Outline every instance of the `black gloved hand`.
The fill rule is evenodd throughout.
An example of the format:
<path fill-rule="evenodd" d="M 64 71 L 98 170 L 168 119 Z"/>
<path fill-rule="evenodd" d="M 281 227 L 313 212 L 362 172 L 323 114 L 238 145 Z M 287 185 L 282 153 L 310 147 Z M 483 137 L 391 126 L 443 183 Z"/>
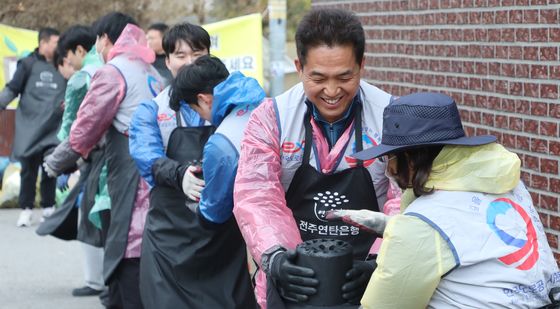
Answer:
<path fill-rule="evenodd" d="M 377 265 L 374 259 L 369 261 L 354 261 L 352 268 L 346 273 L 346 277 L 347 281 L 342 288 L 343 297 L 348 303 L 353 304 L 359 304 L 362 297 L 364 293 L 371 276 Z"/>
<path fill-rule="evenodd" d="M 315 276 L 314 271 L 310 268 L 297 266 L 294 263 L 297 253 L 292 250 L 291 251 L 279 252 L 274 258 L 270 266 L 269 275 L 273 280 L 281 296 L 288 300 L 296 302 L 303 302 L 307 301 L 309 296 L 318 292 L 316 288 L 319 283 Z"/>

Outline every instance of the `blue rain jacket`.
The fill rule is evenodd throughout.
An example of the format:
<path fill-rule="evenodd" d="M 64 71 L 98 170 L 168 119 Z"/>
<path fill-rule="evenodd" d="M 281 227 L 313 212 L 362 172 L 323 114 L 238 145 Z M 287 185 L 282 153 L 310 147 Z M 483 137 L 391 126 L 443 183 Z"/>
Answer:
<path fill-rule="evenodd" d="M 129 151 L 137 166 L 141 175 L 148 183 L 152 188 L 155 184 L 155 176 L 153 173 L 153 167 L 157 160 L 164 161 L 168 160 L 165 154 L 166 147 L 171 131 L 177 127 L 175 113 L 169 106 L 169 86 L 154 99 L 141 102 L 134 114 L 131 123 L 129 131 Z M 193 110 L 186 104 L 182 102 L 180 110 L 182 119 L 182 125 L 188 127 L 204 125 L 204 120 Z M 169 182 L 175 182 L 175 179 L 170 179 Z"/>
<path fill-rule="evenodd" d="M 226 130 L 221 133 L 216 133 L 211 136 L 204 148 L 203 155 L 203 173 L 206 185 L 202 192 L 199 208 L 203 218 L 210 222 L 219 224 L 227 221 L 232 216 L 233 204 L 233 188 L 238 165 L 239 153 L 228 137 L 234 134 L 243 134 L 244 127 L 239 127 Z M 254 110 L 265 98 L 265 92 L 254 78 L 246 77 L 241 72 L 233 72 L 227 79 L 214 88 L 212 112 L 212 125 L 219 127 L 226 116 L 233 112 Z"/>

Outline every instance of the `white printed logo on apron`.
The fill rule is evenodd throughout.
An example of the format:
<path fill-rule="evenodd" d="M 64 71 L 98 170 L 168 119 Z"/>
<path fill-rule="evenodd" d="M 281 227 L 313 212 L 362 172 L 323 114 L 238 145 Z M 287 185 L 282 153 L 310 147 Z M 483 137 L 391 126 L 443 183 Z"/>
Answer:
<path fill-rule="evenodd" d="M 314 208 L 315 215 L 319 221 L 328 222 L 326 219 L 326 215 L 328 211 L 336 209 L 338 207 L 340 207 L 349 202 L 345 195 L 341 195 L 337 192 L 326 191 L 323 193 L 319 193 L 313 198 L 315 201 Z"/>

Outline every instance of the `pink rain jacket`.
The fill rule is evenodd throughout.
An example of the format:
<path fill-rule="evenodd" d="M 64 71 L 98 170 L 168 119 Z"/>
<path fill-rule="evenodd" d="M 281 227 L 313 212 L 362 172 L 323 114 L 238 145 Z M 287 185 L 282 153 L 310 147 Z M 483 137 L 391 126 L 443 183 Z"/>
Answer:
<path fill-rule="evenodd" d="M 126 93 L 126 83 L 120 72 L 112 65 L 106 64 L 96 72 L 92 79 L 90 89 L 86 95 L 78 111 L 76 120 L 72 126 L 69 139 L 71 148 L 83 157 L 87 157 L 89 153 L 101 140 L 110 127 L 117 113 Z M 143 30 L 129 23 L 125 28 L 108 55 L 107 62 L 120 55 L 125 55 L 132 58 L 138 58 L 147 63 L 152 63 L 155 59 L 155 53 L 148 47 Z M 140 256 L 141 243 L 145 220 L 149 205 L 149 187 L 141 177 L 137 190 L 128 236 L 127 248 L 125 254 L 125 258 L 134 258 Z"/>
<path fill-rule="evenodd" d="M 275 250 L 279 246 L 289 249 L 295 249 L 296 245 L 302 242 L 301 236 L 291 210 L 286 205 L 285 192 L 280 180 L 282 169 L 280 154 L 280 133 L 278 127 L 274 101 L 265 101 L 253 113 L 246 128 L 244 137 L 241 144 L 241 151 L 234 191 L 234 214 L 238 223 L 251 254 L 259 266 L 261 266 L 261 256 L 268 250 Z M 260 269 L 257 275 L 256 297 L 262 308 L 266 308 L 266 275 Z M 313 141 L 325 140 L 320 130 L 313 130 Z M 327 152 L 319 152 L 319 161 L 326 162 L 332 159 Z M 252 164 L 259 161 L 258 165 Z"/>

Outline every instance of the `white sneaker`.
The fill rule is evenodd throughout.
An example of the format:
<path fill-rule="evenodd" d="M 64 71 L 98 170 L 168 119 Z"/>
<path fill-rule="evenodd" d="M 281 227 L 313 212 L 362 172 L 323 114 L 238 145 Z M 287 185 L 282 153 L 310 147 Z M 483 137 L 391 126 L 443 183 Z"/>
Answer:
<path fill-rule="evenodd" d="M 27 226 L 27 227 L 31 226 L 32 216 L 33 213 L 31 209 L 27 208 L 23 210 L 22 210 L 20 214 L 16 225 L 18 226 L 16 227 L 22 227 Z"/>
<path fill-rule="evenodd" d="M 52 207 L 46 207 L 42 209 L 42 216 L 40 220 L 40 222 L 44 222 L 46 217 L 47 218 L 49 217 L 54 213 L 55 209 L 55 208 L 51 206 Z"/>

